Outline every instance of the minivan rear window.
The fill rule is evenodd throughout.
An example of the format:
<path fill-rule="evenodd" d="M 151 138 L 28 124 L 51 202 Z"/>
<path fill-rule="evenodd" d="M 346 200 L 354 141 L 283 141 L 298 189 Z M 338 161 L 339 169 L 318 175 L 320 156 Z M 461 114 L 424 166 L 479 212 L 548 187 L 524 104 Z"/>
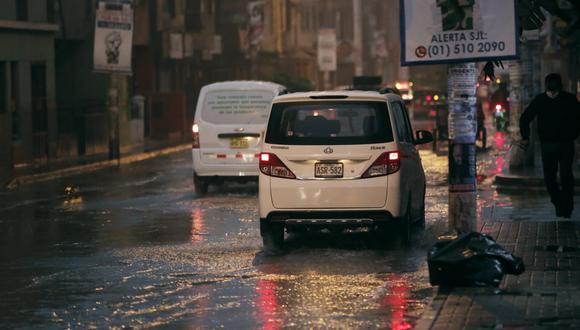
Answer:
<path fill-rule="evenodd" d="M 269 111 L 274 94 L 272 91 L 256 90 L 225 90 L 221 91 L 213 91 L 206 93 L 201 116 L 202 120 L 214 124 L 230 125 L 251 124 L 265 124 L 269 115 Z"/>
<path fill-rule="evenodd" d="M 394 141 L 386 103 L 382 102 L 347 101 L 343 102 L 326 102 L 282 103 L 274 104 L 268 125 L 265 142 L 273 144 L 304 145 L 337 145 L 382 143 Z"/>

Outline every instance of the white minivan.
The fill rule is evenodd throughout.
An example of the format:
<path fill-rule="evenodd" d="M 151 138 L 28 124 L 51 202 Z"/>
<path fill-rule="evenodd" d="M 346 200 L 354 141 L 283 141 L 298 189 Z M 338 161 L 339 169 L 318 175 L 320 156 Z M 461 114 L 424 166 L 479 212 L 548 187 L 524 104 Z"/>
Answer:
<path fill-rule="evenodd" d="M 425 175 L 417 145 L 433 141 L 429 131 L 413 132 L 402 97 L 388 91 L 383 92 L 343 91 L 286 94 L 274 99 L 260 158 L 259 198 L 260 229 L 265 249 L 278 249 L 283 245 L 285 231 L 305 226 L 316 227 L 347 227 L 370 226 L 386 229 L 386 223 L 397 223 L 401 230 L 400 234 L 405 242 L 410 242 L 411 227 L 413 223 L 424 225 L 425 217 Z"/>
<path fill-rule="evenodd" d="M 207 192 L 209 184 L 232 180 L 244 182 L 258 177 L 258 160 L 263 134 L 273 98 L 285 90 L 285 87 L 275 83 L 258 81 L 229 81 L 210 84 L 203 87 L 200 92 L 196 108 L 192 130 L 193 179 L 196 193 L 202 194 Z"/>

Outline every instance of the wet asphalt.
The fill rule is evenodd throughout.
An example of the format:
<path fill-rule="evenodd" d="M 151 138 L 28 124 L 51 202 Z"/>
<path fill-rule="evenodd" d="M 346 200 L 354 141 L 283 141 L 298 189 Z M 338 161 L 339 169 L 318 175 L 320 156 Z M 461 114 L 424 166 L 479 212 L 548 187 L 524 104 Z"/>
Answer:
<path fill-rule="evenodd" d="M 263 251 L 259 233 L 257 184 L 212 186 L 206 196 L 196 195 L 193 190 L 190 152 L 182 152 L 116 168 L 0 191 L 0 328 L 147 328 L 151 327 L 201 329 L 228 328 L 244 329 L 313 328 L 376 328 L 409 329 L 415 324 L 434 293 L 428 279 L 426 253 L 438 234 L 445 232 L 447 217 L 447 158 L 428 151 L 421 151 L 428 180 L 426 207 L 427 229 L 414 231 L 412 247 L 401 245 L 394 232 L 386 237 L 378 237 L 373 231 L 315 232 L 287 236 L 285 251 L 273 256 Z"/>

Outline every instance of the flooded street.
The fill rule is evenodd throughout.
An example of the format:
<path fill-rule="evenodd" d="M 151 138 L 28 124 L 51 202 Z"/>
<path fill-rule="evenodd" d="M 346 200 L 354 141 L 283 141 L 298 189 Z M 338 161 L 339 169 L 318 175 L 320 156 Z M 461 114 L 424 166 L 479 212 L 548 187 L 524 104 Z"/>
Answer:
<path fill-rule="evenodd" d="M 286 236 L 286 249 L 280 256 L 263 253 L 259 231 L 257 189 L 256 184 L 212 187 L 208 195 L 200 197 L 193 192 L 190 152 L 183 152 L 114 169 L 20 187 L 15 190 L 0 192 L 0 328 L 32 327 L 128 327 L 145 328 L 163 326 L 182 328 L 377 328 L 408 329 L 414 325 L 434 292 L 427 278 L 426 252 L 437 236 L 446 230 L 447 207 L 446 158 L 427 151 L 421 151 L 428 179 L 426 206 L 427 229 L 423 232 L 415 232 L 412 249 L 402 246 L 396 236 L 378 237 L 373 231 L 313 232 Z M 485 208 L 485 201 L 481 201 L 481 211 Z"/>

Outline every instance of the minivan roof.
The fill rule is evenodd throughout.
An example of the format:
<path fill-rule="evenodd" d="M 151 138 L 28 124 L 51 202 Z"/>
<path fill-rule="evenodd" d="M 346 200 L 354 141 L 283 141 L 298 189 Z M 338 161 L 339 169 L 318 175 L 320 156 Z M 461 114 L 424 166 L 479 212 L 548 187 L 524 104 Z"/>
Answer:
<path fill-rule="evenodd" d="M 247 89 L 248 87 L 255 88 L 261 88 L 269 90 L 284 90 L 285 88 L 284 86 L 276 83 L 264 81 L 248 80 L 239 80 L 237 81 L 227 81 L 212 83 L 204 86 L 203 88 L 207 91 L 215 90 L 232 89 Z"/>
<path fill-rule="evenodd" d="M 343 100 L 360 101 L 374 101 L 397 100 L 402 100 L 398 95 L 391 93 L 382 94 L 375 91 L 362 91 L 352 90 L 350 91 L 325 91 L 309 92 L 291 93 L 278 96 L 274 98 L 273 103 L 288 102 L 302 102 L 325 101 L 334 100 L 339 101 Z"/>

